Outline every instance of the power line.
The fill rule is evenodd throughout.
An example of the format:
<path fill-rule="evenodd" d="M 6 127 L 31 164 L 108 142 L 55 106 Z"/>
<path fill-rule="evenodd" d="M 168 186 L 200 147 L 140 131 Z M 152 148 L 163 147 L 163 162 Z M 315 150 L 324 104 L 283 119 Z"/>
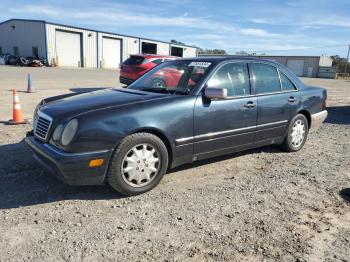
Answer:
<path fill-rule="evenodd" d="M 349 60 L 350 47 L 350 43 L 348 46 L 347 60 L 345 66 L 345 72 L 344 72 L 346 75 L 347 71 L 347 67 Z"/>

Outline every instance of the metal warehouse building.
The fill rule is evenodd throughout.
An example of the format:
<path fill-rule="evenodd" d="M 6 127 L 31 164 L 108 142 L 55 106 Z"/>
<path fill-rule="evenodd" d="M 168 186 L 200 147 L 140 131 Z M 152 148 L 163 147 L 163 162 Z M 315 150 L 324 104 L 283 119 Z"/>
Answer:
<path fill-rule="evenodd" d="M 118 68 L 123 60 L 127 59 L 129 55 L 141 53 L 178 56 L 183 57 L 192 57 L 197 56 L 197 48 L 193 46 L 181 45 L 174 44 L 167 42 L 107 32 L 93 30 L 72 26 L 62 25 L 39 20 L 10 19 L 4 22 L 0 23 L 0 54 L 8 53 L 20 56 L 38 56 L 46 59 L 50 65 L 74 67 L 95 68 Z"/>
<path fill-rule="evenodd" d="M 263 55 L 265 56 L 257 56 L 260 58 L 266 59 L 281 63 L 286 66 L 294 72 L 297 76 L 308 77 L 318 77 L 319 75 L 320 68 L 331 68 L 333 60 L 328 56 L 269 56 Z"/>

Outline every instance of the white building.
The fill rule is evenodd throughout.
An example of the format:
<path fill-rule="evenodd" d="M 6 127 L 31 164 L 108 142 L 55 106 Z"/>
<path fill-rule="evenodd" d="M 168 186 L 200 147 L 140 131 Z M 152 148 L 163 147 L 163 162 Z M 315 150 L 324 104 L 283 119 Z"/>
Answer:
<path fill-rule="evenodd" d="M 278 62 L 286 66 L 294 72 L 297 76 L 308 77 L 317 77 L 319 72 L 319 67 L 327 67 L 331 68 L 333 60 L 328 56 L 283 56 L 263 55 L 258 57 Z"/>
<path fill-rule="evenodd" d="M 128 58 L 129 55 L 141 53 L 165 55 L 171 55 L 185 57 L 193 57 L 197 56 L 197 47 L 191 46 L 174 44 L 167 42 L 120 34 L 93 30 L 72 26 L 56 24 L 40 20 L 11 19 L 0 23 L 0 54 L 8 53 L 21 56 L 38 56 L 46 59 L 50 65 L 91 68 L 118 68 L 121 62 Z"/>

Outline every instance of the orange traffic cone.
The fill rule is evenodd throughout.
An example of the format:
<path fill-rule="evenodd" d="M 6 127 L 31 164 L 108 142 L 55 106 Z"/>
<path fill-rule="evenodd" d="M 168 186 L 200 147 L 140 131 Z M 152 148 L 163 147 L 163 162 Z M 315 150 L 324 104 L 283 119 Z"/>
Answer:
<path fill-rule="evenodd" d="M 23 118 L 23 114 L 21 108 L 20 101 L 19 103 L 19 98 L 17 94 L 16 89 L 14 89 L 13 92 L 13 119 L 8 121 L 8 124 L 11 125 L 25 124 L 29 122 Z"/>

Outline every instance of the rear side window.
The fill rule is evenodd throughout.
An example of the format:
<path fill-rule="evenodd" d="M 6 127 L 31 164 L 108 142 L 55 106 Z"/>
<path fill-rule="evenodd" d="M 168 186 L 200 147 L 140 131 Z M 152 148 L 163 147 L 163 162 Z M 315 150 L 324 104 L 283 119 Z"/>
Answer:
<path fill-rule="evenodd" d="M 221 67 L 211 78 L 208 82 L 208 86 L 222 88 L 227 89 L 227 93 L 229 97 L 238 96 L 250 95 L 250 89 L 249 76 L 247 66 L 247 64 L 234 63 L 230 63 Z"/>
<path fill-rule="evenodd" d="M 278 73 L 276 68 L 272 66 L 264 64 L 260 64 L 256 63 L 251 65 L 255 76 L 255 84 L 256 94 L 260 94 L 277 92 L 281 91 L 280 83 Z"/>
<path fill-rule="evenodd" d="M 145 59 L 144 57 L 140 56 L 131 56 L 126 60 L 125 60 L 123 64 L 126 65 L 138 65 L 142 64 Z"/>
<path fill-rule="evenodd" d="M 282 87 L 282 90 L 290 91 L 291 90 L 296 90 L 296 89 L 294 85 L 286 75 L 280 71 L 279 70 Z"/>

